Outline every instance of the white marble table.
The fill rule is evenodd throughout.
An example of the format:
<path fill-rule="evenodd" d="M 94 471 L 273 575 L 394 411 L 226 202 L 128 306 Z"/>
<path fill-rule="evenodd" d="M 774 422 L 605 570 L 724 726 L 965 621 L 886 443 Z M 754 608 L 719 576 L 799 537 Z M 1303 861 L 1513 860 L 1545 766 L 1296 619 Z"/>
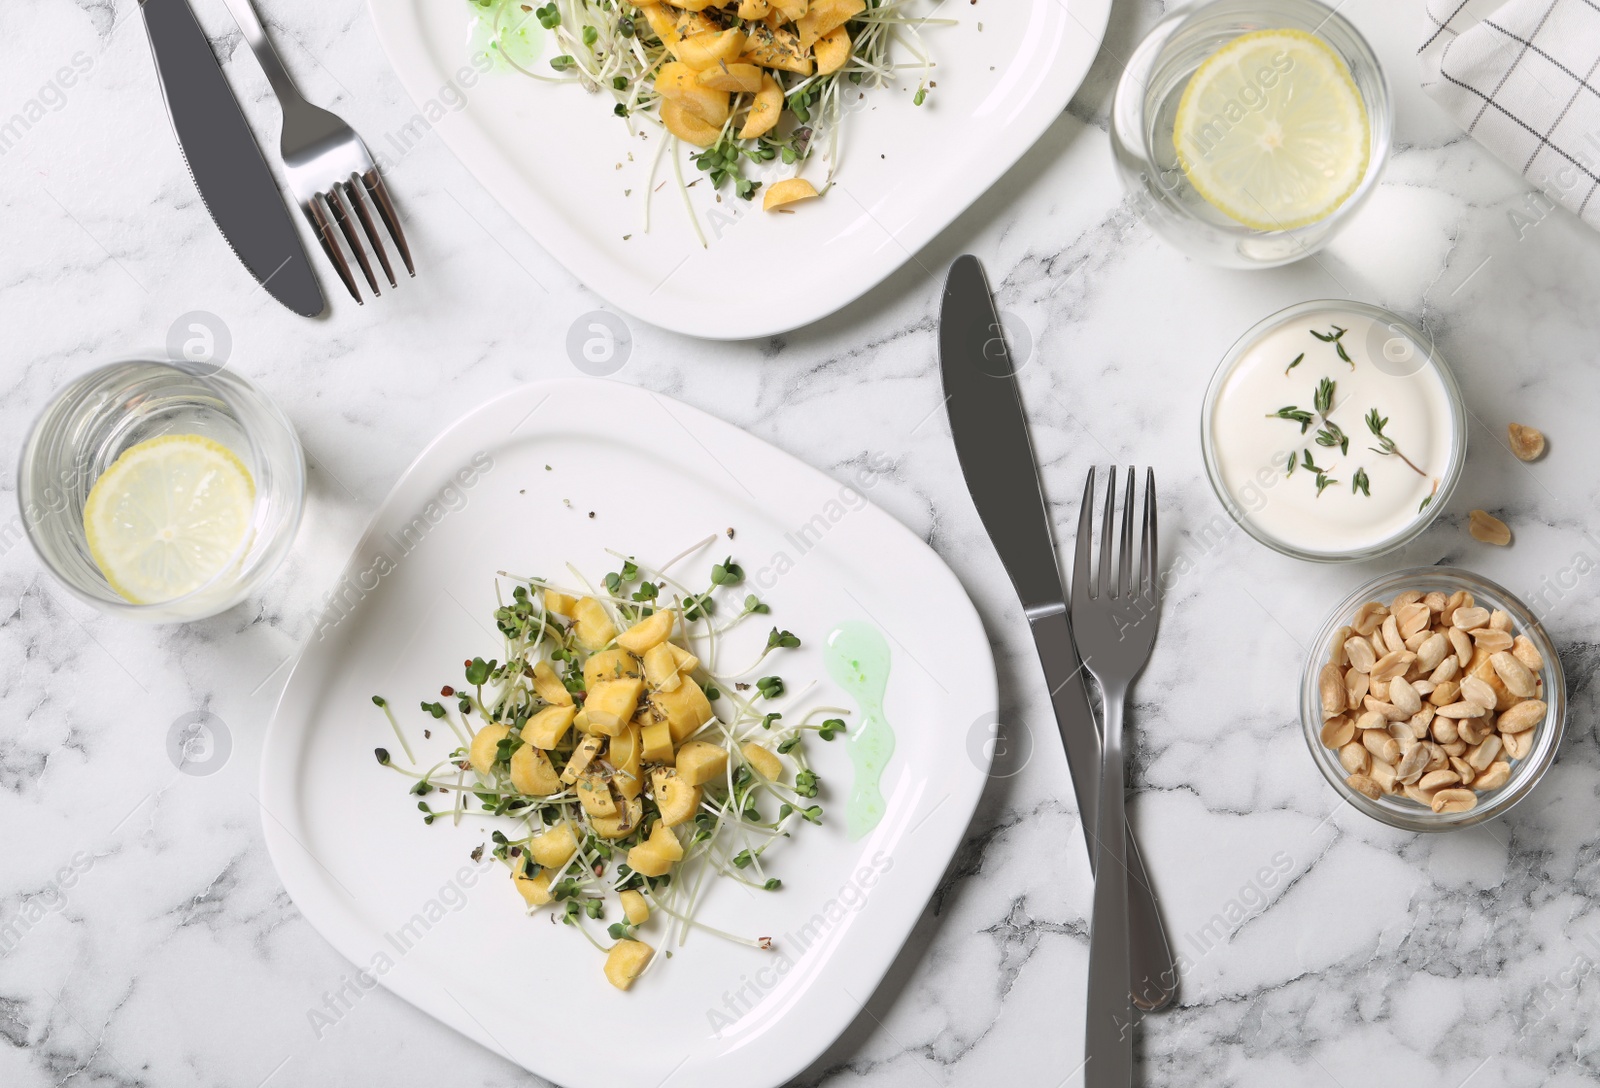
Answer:
<path fill-rule="evenodd" d="M 1165 487 L 1165 551 L 1177 569 L 1161 643 L 1136 695 L 1132 807 L 1176 943 L 1190 962 L 1179 1008 L 1145 1021 L 1139 1046 L 1146 1084 L 1446 1087 L 1594 1083 L 1600 1047 L 1600 757 L 1594 731 L 1596 504 L 1600 239 L 1559 211 L 1542 216 L 1523 183 L 1456 131 L 1413 84 L 1421 5 L 1348 0 L 1343 9 L 1370 35 L 1396 83 L 1398 144 L 1380 192 L 1321 259 L 1269 273 L 1219 272 L 1189 261 L 1154 237 L 1121 202 L 1108 147 L 1105 112 L 1120 63 L 1160 8 L 1122 0 L 1089 83 L 1031 154 L 973 209 L 889 282 L 829 321 L 764 343 L 701 344 L 633 324 L 633 354 L 617 377 L 692 401 L 836 475 L 873 453 L 895 466 L 871 496 L 945 555 L 978 601 L 997 648 L 1005 715 L 1014 737 L 946 880 L 890 978 L 806 1083 L 1060 1085 L 1078 1064 L 1090 885 L 1064 765 L 1020 612 L 962 486 L 942 414 L 935 360 L 937 276 L 958 252 L 979 253 L 1031 349 L 1023 386 L 1058 520 L 1069 524 L 1085 467 L 1110 460 L 1152 462 Z M 298 423 L 312 465 L 309 512 L 288 566 L 259 598 L 209 622 L 162 630 L 126 626 L 76 605 L 43 573 L 7 511 L 0 521 L 0 931 L 0 1002 L 0 1085 L 509 1085 L 533 1079 L 386 993 L 347 985 L 354 973 L 287 900 L 263 847 L 254 795 L 261 739 L 293 651 L 374 506 L 424 442 L 449 419 L 514 383 L 575 372 L 562 346 L 571 323 L 599 303 L 522 233 L 433 136 L 392 169 L 423 274 L 374 306 L 336 299 L 329 320 L 304 322 L 253 289 L 200 206 L 170 137 L 133 0 L 10 0 L 0 8 L 0 115 L 29 110 L 38 118 L 0 154 L 3 488 L 12 502 L 15 443 L 53 390 L 86 367 L 162 343 L 180 313 L 208 310 L 229 328 L 235 365 L 257 379 Z M 1308 760 L 1293 707 L 1301 644 L 1335 598 L 1390 565 L 1467 565 L 1542 601 L 1568 670 L 1572 728 L 1543 788 L 1503 821 L 1424 839 L 1384 830 L 1339 804 Z M 1231 528 L 1202 478 L 1197 413 L 1210 368 L 1238 332 L 1282 305 L 1317 296 L 1365 298 L 1424 322 L 1458 370 L 1473 419 L 1467 476 L 1439 523 L 1401 555 L 1358 567 L 1316 568 L 1271 554 Z M 263 7 L 298 79 L 376 142 L 412 116 L 358 0 L 273 0 Z M 233 750 L 216 774 L 181 775 L 166 754 L 169 726 L 197 710 L 225 722 Z M 276 124 L 261 78 L 217 0 L 195 2 L 260 130 Z M 1552 437 L 1546 460 L 1524 467 L 1502 445 L 1510 418 L 1537 424 Z M 1497 510 L 1518 534 L 1506 551 L 1467 538 L 1466 510 Z M 52 80 L 75 60 L 90 71 L 65 90 Z"/>

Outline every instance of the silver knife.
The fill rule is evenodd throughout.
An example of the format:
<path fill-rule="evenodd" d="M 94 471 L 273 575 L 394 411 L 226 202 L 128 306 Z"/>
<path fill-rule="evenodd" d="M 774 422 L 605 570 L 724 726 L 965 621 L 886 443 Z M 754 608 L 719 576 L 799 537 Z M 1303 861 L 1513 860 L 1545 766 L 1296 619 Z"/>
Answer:
<path fill-rule="evenodd" d="M 270 295 L 298 314 L 317 317 L 325 308 L 326 302 L 276 182 L 259 149 L 207 39 L 186 0 L 140 0 L 168 113 L 190 174 L 211 217 L 243 264 Z"/>
<path fill-rule="evenodd" d="M 978 513 L 1012 581 L 1029 622 L 1052 699 L 1053 710 L 1065 749 L 1092 866 L 1100 761 L 1100 737 L 1083 680 L 1083 667 L 1074 643 L 1050 523 L 1011 360 L 983 268 L 976 256 L 958 257 L 947 278 L 940 321 L 940 353 L 946 404 L 958 459 Z M 1162 1008 L 1175 998 L 1178 976 L 1152 889 L 1130 829 L 1127 842 L 1130 961 L 1134 1003 L 1145 1012 Z"/>

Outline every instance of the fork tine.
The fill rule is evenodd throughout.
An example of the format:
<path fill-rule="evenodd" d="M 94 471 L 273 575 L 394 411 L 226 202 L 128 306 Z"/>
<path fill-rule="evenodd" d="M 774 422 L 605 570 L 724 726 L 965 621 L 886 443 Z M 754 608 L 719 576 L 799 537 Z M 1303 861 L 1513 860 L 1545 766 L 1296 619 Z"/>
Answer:
<path fill-rule="evenodd" d="M 363 178 L 364 185 L 376 203 L 380 216 L 383 220 L 398 249 L 409 274 L 414 277 L 415 271 L 412 258 L 395 209 L 377 168 L 373 167 L 367 171 Z"/>
<path fill-rule="evenodd" d="M 353 299 L 360 305 L 364 304 L 349 266 L 338 245 L 327 215 L 323 210 L 318 197 L 314 196 L 304 206 L 305 212 L 321 245 Z"/>
<path fill-rule="evenodd" d="M 1157 595 L 1156 587 L 1159 569 L 1157 543 L 1157 513 L 1153 467 L 1147 470 L 1143 525 L 1141 594 L 1153 602 Z"/>
<path fill-rule="evenodd" d="M 351 206 L 361 223 L 365 233 L 373 248 L 391 289 L 397 286 L 391 265 L 379 234 L 377 231 L 363 195 L 357 175 L 353 174 L 342 185 Z"/>
<path fill-rule="evenodd" d="M 1091 548 L 1095 474 L 1092 466 L 1088 473 L 1079 515 L 1071 589 L 1074 609 L 1082 609 L 1090 598 L 1090 552 Z"/>
<path fill-rule="evenodd" d="M 1125 490 L 1119 547 L 1118 582 L 1117 597 L 1125 598 L 1136 595 L 1137 588 L 1131 579 L 1131 570 L 1133 553 L 1132 536 L 1136 479 L 1134 468 L 1129 466 Z"/>
<path fill-rule="evenodd" d="M 1112 557 L 1113 528 L 1116 499 L 1116 466 L 1112 465 L 1109 470 L 1107 481 L 1105 506 L 1102 519 L 1100 550 L 1096 582 L 1096 595 L 1102 599 L 1114 593 Z"/>
<path fill-rule="evenodd" d="M 325 195 L 337 223 L 357 261 L 375 298 L 381 294 L 370 264 L 356 231 L 353 219 L 346 206 L 338 183 L 334 183 Z"/>

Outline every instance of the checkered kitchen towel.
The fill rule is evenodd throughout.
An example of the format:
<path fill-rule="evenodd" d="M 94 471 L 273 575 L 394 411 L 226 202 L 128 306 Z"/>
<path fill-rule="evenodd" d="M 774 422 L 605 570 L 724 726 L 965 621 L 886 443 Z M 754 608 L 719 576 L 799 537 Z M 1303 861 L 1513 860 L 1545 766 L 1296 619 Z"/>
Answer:
<path fill-rule="evenodd" d="M 1427 0 L 1429 24 L 1420 54 L 1424 88 L 1470 134 L 1545 193 L 1593 227 L 1600 228 L 1600 38 L 1600 0 Z"/>

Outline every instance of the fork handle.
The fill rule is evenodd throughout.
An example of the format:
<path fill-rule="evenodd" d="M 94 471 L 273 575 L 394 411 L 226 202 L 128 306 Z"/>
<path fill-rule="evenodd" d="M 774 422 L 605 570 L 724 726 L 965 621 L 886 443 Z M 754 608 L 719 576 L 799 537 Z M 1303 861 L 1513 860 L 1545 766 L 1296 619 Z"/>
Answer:
<path fill-rule="evenodd" d="M 1129 1088 L 1132 1078 L 1133 1015 L 1130 1000 L 1130 962 L 1127 861 L 1122 731 L 1125 691 L 1104 690 L 1104 715 L 1093 909 L 1091 917 L 1085 1046 L 1085 1088 Z"/>
<path fill-rule="evenodd" d="M 1100 738 L 1084 682 L 1084 669 L 1075 646 L 1066 609 L 1037 612 L 1029 620 L 1052 700 L 1052 706 L 1066 755 L 1090 863 L 1095 864 L 1101 757 Z M 1131 970 L 1134 981 L 1133 1000 L 1141 1010 L 1152 1011 L 1169 1005 L 1177 994 L 1178 973 L 1153 890 L 1134 837 L 1125 831 L 1131 938 Z"/>
<path fill-rule="evenodd" d="M 224 0 L 269 82 L 286 115 L 307 104 L 285 68 L 278 53 L 268 37 L 251 0 Z"/>

